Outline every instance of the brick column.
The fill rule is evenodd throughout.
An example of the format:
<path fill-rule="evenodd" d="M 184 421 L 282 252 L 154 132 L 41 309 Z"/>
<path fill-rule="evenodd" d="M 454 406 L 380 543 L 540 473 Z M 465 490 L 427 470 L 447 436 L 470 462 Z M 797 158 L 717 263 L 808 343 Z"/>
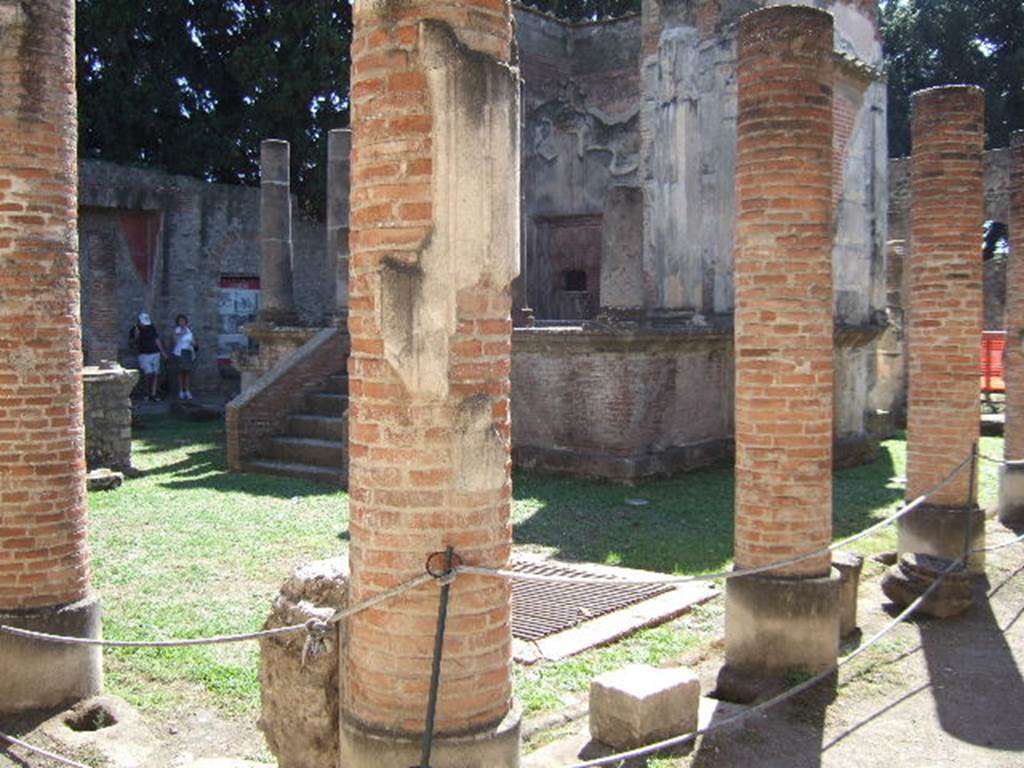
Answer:
<path fill-rule="evenodd" d="M 267 140 L 261 143 L 261 209 L 260 213 L 261 275 L 259 321 L 281 325 L 296 325 L 297 321 L 294 301 L 292 269 L 293 265 L 292 222 L 290 187 L 290 147 L 287 141 Z"/>
<path fill-rule="evenodd" d="M 344 325 L 347 319 L 348 297 L 349 222 L 350 176 L 351 167 L 350 162 L 352 135 L 349 129 L 330 130 L 328 138 L 327 195 L 327 234 L 326 275 L 328 292 L 326 310 L 336 323 Z"/>
<path fill-rule="evenodd" d="M 974 86 L 946 86 L 917 92 L 912 98 L 912 127 L 913 149 L 911 164 L 912 204 L 908 286 L 908 382 L 907 500 L 930 491 L 970 454 L 978 439 L 980 426 L 979 378 L 982 329 L 982 259 L 979 236 L 984 217 L 983 153 L 985 124 L 984 91 Z M 969 525 L 976 545 L 984 539 L 984 515 L 977 506 L 976 489 L 968 469 L 930 498 L 928 505 L 900 520 L 898 548 L 900 552 L 920 552 L 954 559 L 963 554 Z M 980 555 L 971 562 L 976 571 L 984 566 Z"/>
<path fill-rule="evenodd" d="M 1006 317 L 1007 346 L 1004 359 L 1006 387 L 1005 459 L 1013 461 L 1024 461 L 1024 131 L 1017 131 L 1011 136 L 1010 193 L 1010 217 L 1008 223 L 1011 251 L 1007 270 Z M 999 520 L 1008 526 L 1016 527 L 1024 524 L 1024 466 L 1011 466 L 1002 468 L 1000 480 Z"/>
<path fill-rule="evenodd" d="M 511 7 L 503 0 L 409 0 L 401 4 L 356 0 L 352 75 L 353 129 L 349 327 L 351 335 L 350 386 L 351 599 L 354 603 L 420 574 L 429 555 L 451 545 L 467 563 L 502 567 L 511 555 L 509 402 L 511 282 L 519 270 L 519 115 L 517 71 L 511 64 Z M 438 596 L 437 588 L 428 588 L 350 620 L 343 697 L 341 749 L 344 766 L 406 767 L 417 762 L 426 709 Z M 510 587 L 502 580 L 460 577 L 453 587 L 436 731 L 439 735 L 433 766 L 496 768 L 518 765 L 518 718 L 512 706 L 510 677 Z"/>
<path fill-rule="evenodd" d="M 76 113 L 74 41 L 74 4 L 72 0 L 37 0 L 31 3 L 0 3 L 0 192 L 0 623 L 75 636 L 98 636 L 100 628 L 98 599 L 90 592 L 86 525 L 81 334 L 78 279 Z M 54 706 L 98 693 L 102 682 L 100 651 L 27 642 L 0 635 L 0 714 Z"/>
<path fill-rule="evenodd" d="M 833 400 L 832 182 L 832 88 L 833 16 L 807 7 L 781 6 L 750 13 L 740 20 L 738 90 L 736 281 L 736 562 L 738 569 L 766 565 L 827 546 L 831 539 Z M 728 581 L 726 626 L 727 670 L 762 675 L 792 668 L 823 669 L 834 663 L 838 653 L 838 584 L 827 555 L 760 576 Z"/>

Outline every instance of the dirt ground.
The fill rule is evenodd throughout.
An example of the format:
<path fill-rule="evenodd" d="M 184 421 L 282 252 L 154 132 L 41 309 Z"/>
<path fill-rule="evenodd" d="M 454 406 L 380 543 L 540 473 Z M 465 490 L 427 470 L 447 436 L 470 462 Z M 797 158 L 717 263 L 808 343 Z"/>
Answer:
<path fill-rule="evenodd" d="M 987 579 L 978 581 L 976 606 L 960 618 L 942 621 L 924 619 L 905 623 L 869 652 L 841 672 L 836 692 L 818 688 L 760 715 L 700 740 L 687 754 L 627 764 L 639 768 L 876 768 L 895 765 L 976 766 L 987 768 L 1024 768 L 1024 544 L 988 554 Z M 75 735 L 69 742 L 67 730 L 38 722 L 3 723 L 3 729 L 21 734 L 26 740 L 83 761 L 94 768 L 115 765 L 186 767 L 201 758 L 250 756 L 259 751 L 258 735 L 210 712 L 195 712 L 171 725 L 149 723 L 136 715 L 117 727 L 106 729 L 106 738 L 121 744 L 99 746 Z M 559 740 L 524 757 L 524 768 L 558 768 L 603 753 L 586 747 L 586 717 L 567 728 Z M 885 567 L 869 561 L 860 587 L 859 618 L 866 639 L 890 622 L 895 612 L 881 593 L 879 583 Z M 720 661 L 720 647 L 689 660 L 700 671 L 705 692 L 711 690 Z M 0 754 L 0 768 L 49 768 L 57 764 L 16 751 Z M 1011 540 L 1015 535 L 995 523 L 989 523 L 989 544 Z M 723 717 L 739 710 L 724 705 L 714 717 Z"/>
<path fill-rule="evenodd" d="M 627 767 L 692 768 L 871 768 L 911 765 L 945 767 L 1024 768 L 1024 550 L 1024 544 L 988 554 L 987 579 L 977 581 L 977 604 L 960 618 L 942 621 L 926 619 L 908 621 L 840 673 L 837 691 L 813 689 L 771 710 L 699 740 L 687 755 L 626 763 Z M 869 561 L 861 583 L 859 620 L 865 640 L 880 630 L 897 615 L 878 587 L 885 567 Z M 526 757 L 523 768 L 555 768 L 608 753 L 587 743 L 585 717 L 573 734 Z M 704 691 L 711 690 L 722 659 L 710 656 L 698 663 Z M 1016 535 L 990 521 L 988 544 L 1011 540 Z M 727 706 L 719 717 L 738 711 Z"/>

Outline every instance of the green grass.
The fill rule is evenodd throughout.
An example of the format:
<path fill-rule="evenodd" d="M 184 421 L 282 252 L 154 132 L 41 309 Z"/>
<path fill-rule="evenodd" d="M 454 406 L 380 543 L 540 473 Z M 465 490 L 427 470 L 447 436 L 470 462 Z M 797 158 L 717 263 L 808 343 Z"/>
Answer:
<path fill-rule="evenodd" d="M 136 433 L 135 464 L 148 473 L 114 492 L 90 494 L 94 582 L 103 599 L 106 637 L 120 639 L 200 636 L 248 631 L 260 626 L 280 585 L 297 564 L 346 554 L 348 494 L 297 480 L 225 473 L 222 424 L 187 424 L 156 418 Z M 577 479 L 521 473 L 515 474 L 514 533 L 518 547 L 572 560 L 598 562 L 672 573 L 713 572 L 731 566 L 733 527 L 733 474 L 731 468 L 712 468 L 674 479 L 627 487 Z M 168 714 L 202 703 L 228 715 L 252 720 L 260 708 L 255 643 L 186 649 L 106 652 L 107 688 L 144 710 Z M 585 690 L 592 676 L 629 662 L 665 664 L 712 640 L 719 631 L 720 608 L 712 604 L 669 626 L 644 631 L 625 641 L 563 662 L 516 669 L 516 691 L 528 714 L 554 710 Z M 905 458 L 902 440 L 888 441 L 873 465 L 837 473 L 834 487 L 835 535 L 841 537 L 865 528 L 900 506 Z M 996 467 L 983 464 L 980 488 L 982 505 L 995 503 Z M 856 546 L 867 554 L 895 547 L 892 529 Z M 982 452 L 1001 457 L 1002 440 L 983 439 Z M 626 499 L 645 499 L 647 507 L 628 506 Z"/>

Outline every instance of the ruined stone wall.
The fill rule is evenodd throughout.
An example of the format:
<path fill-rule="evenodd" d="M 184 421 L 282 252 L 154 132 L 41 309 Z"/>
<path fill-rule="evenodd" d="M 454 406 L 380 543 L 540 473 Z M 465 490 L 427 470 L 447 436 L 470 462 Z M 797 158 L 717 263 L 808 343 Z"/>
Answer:
<path fill-rule="evenodd" d="M 645 269 L 649 310 L 673 312 L 727 313 L 733 311 L 733 261 L 735 206 L 736 20 L 754 7 L 784 4 L 743 0 L 645 0 L 643 15 L 643 95 L 641 168 L 647 206 L 645 214 Z M 867 323 L 884 305 L 885 182 L 887 149 L 885 126 L 885 86 L 871 69 L 881 66 L 882 52 L 869 3 L 824 2 L 835 15 L 835 49 L 837 53 L 834 204 L 836 223 L 834 266 L 837 319 L 854 324 Z M 821 6 L 821 2 L 790 2 L 785 4 Z"/>
<path fill-rule="evenodd" d="M 518 466 L 621 480 L 677 473 L 727 458 L 731 453 L 733 426 L 733 360 L 730 330 L 695 330 L 687 335 L 653 331 L 587 331 L 577 328 L 516 330 L 513 343 L 512 396 L 514 458 Z"/>
<path fill-rule="evenodd" d="M 221 278 L 260 275 L 259 227 L 260 192 L 255 188 L 206 183 L 198 179 L 95 161 L 83 161 L 80 165 L 83 333 L 86 359 L 94 363 L 111 356 L 127 367 L 136 367 L 136 360 L 128 345 L 128 331 L 140 310 L 149 310 L 168 343 L 176 314 L 188 314 L 201 349 L 195 372 L 195 390 L 213 390 L 222 386 L 217 357 L 217 341 L 220 325 Z M 322 224 L 296 215 L 294 226 L 295 248 L 295 292 L 297 307 L 304 322 L 315 323 L 322 320 L 325 302 L 322 276 L 325 254 L 325 232 Z"/>
<path fill-rule="evenodd" d="M 136 371 L 126 370 L 120 367 L 101 368 L 97 367 L 86 367 L 83 372 L 85 413 L 85 447 L 87 468 L 91 470 L 104 468 L 116 471 L 130 471 L 132 467 L 132 412 L 130 393 L 141 375 Z"/>
<path fill-rule="evenodd" d="M 599 305 L 601 218 L 608 189 L 617 185 L 637 185 L 638 175 L 640 83 L 639 79 L 640 17 L 588 24 L 569 24 L 528 9 L 516 9 L 517 32 L 525 84 L 524 101 L 523 172 L 524 272 L 515 288 L 518 302 L 527 301 L 539 319 L 579 320 L 594 316 Z M 586 288 L 575 291 L 566 282 L 566 272 L 583 272 Z"/>

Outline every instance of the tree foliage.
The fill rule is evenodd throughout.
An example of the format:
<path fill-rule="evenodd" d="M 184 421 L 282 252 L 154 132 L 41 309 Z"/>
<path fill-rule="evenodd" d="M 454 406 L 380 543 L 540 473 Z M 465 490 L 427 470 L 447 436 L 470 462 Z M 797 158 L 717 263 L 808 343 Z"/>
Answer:
<path fill-rule="evenodd" d="M 320 215 L 325 201 L 326 131 L 348 124 L 349 47 L 352 31 L 350 0 L 168 0 L 152 3 L 135 0 L 77 0 L 81 156 L 152 166 L 217 181 L 256 183 L 260 140 L 279 137 L 292 143 L 292 180 L 304 209 Z M 990 145 L 1006 145 L 1010 131 L 1024 126 L 1024 3 L 1019 0 L 883 0 L 881 14 L 887 51 L 890 147 L 895 156 L 910 151 L 909 104 L 912 91 L 942 83 L 967 82 L 985 86 L 988 96 Z M 568 19 L 579 20 L 614 17 L 639 11 L 640 0 L 526 0 L 532 6 Z"/>
<path fill-rule="evenodd" d="M 351 38 L 351 5 L 346 0 L 164 0 L 156 4 L 134 0 L 77 0 L 81 155 L 125 163 L 138 163 L 221 182 L 256 182 L 259 177 L 259 142 L 265 138 L 284 138 L 292 143 L 292 178 L 303 205 L 316 214 L 324 206 L 326 131 L 348 124 L 349 43 Z"/>
<path fill-rule="evenodd" d="M 640 11 L 641 0 L 525 0 L 524 4 L 555 15 L 561 18 L 577 21 L 584 20 L 592 20 L 616 17 Z"/>
<path fill-rule="evenodd" d="M 881 8 L 889 85 L 889 126 L 890 154 L 897 156 L 910 154 L 910 102 L 912 93 L 922 88 L 957 83 L 980 85 L 986 89 L 989 146 L 1007 146 L 1011 131 L 1024 127 L 1024 4 L 1018 0 L 887 0 Z"/>

